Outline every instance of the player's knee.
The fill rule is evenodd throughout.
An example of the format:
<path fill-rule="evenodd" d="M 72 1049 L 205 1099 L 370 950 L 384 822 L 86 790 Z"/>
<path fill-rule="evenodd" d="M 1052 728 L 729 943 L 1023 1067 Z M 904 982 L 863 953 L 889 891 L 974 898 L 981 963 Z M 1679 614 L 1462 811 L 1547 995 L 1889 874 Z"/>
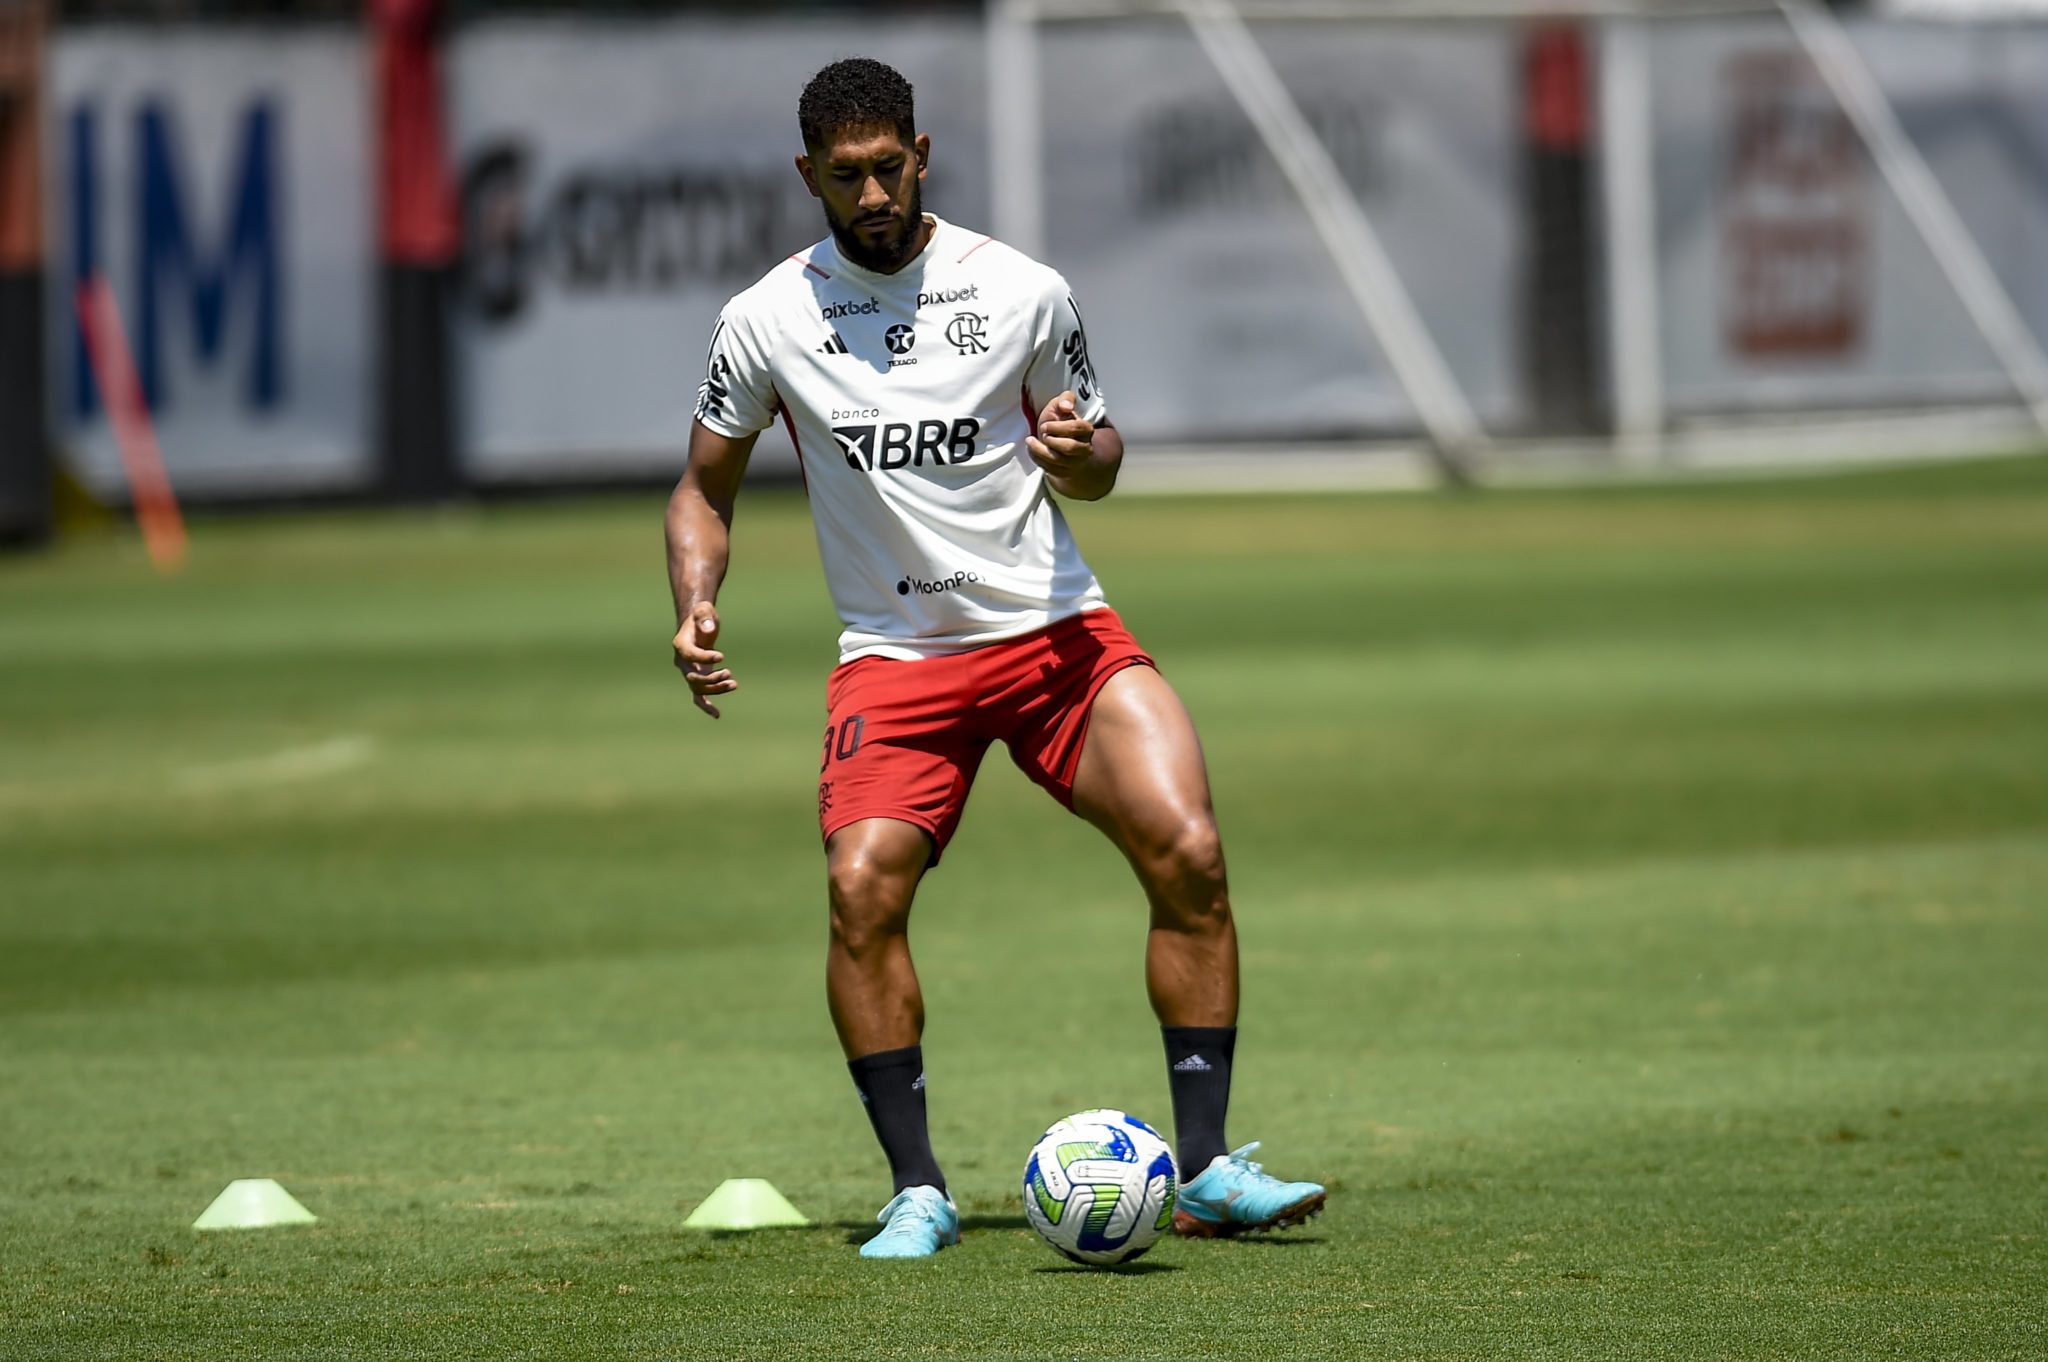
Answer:
<path fill-rule="evenodd" d="M 1226 873 L 1220 836 L 1213 818 L 1204 816 L 1186 819 L 1162 841 L 1151 857 L 1156 899 L 1184 930 L 1201 930 L 1227 921 L 1230 913 Z"/>
<path fill-rule="evenodd" d="M 832 856 L 828 869 L 832 937 L 836 947 L 856 956 L 868 954 L 890 938 L 903 935 L 906 929 L 915 875 L 866 849 L 857 848 Z"/>

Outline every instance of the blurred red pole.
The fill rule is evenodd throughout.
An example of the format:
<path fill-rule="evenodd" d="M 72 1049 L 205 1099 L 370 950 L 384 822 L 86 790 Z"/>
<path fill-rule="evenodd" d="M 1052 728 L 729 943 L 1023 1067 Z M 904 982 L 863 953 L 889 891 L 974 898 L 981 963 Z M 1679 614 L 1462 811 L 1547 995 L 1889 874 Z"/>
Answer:
<path fill-rule="evenodd" d="M 151 560 L 160 573 L 171 573 L 183 564 L 187 546 L 185 526 L 163 463 L 112 289 L 101 276 L 82 281 L 74 300 L 84 340 L 126 472 L 137 517 Z"/>
<path fill-rule="evenodd" d="M 39 267 L 42 256 L 40 198 L 40 166 L 37 142 L 44 18 L 42 4 L 21 4 L 0 0 L 0 270 L 22 270 Z"/>
<path fill-rule="evenodd" d="M 43 541 L 54 531 L 54 472 L 46 437 L 42 169 L 39 155 L 42 131 L 42 72 L 46 49 L 47 6 L 40 0 L 0 0 L 0 546 Z"/>
<path fill-rule="evenodd" d="M 439 268 L 452 264 L 458 251 L 459 232 L 446 146 L 439 46 L 442 32 L 442 0 L 371 0 L 370 13 L 374 25 L 378 114 L 380 246 L 386 263 Z"/>
<path fill-rule="evenodd" d="M 462 477 L 455 445 L 449 307 L 461 236 L 444 123 L 441 54 L 444 11 L 442 0 L 371 0 L 369 15 L 373 25 L 378 137 L 379 315 L 377 337 L 377 456 L 383 490 L 394 499 L 427 504 L 458 493 Z"/>
<path fill-rule="evenodd" d="M 1593 317 L 1597 271 L 1593 232 L 1595 197 L 1590 150 L 1594 121 L 1588 29 L 1582 22 L 1543 21 L 1524 28 L 1521 57 L 1522 168 L 1526 251 L 1521 306 L 1521 365 L 1524 388 L 1538 428 L 1561 433 L 1588 433 L 1600 424 Z"/>
<path fill-rule="evenodd" d="M 1585 32 L 1576 24 L 1550 24 L 1535 29 L 1526 37 L 1523 58 L 1524 127 L 1529 144 L 1550 152 L 1575 152 L 1584 150 L 1589 127 L 1590 71 Z"/>

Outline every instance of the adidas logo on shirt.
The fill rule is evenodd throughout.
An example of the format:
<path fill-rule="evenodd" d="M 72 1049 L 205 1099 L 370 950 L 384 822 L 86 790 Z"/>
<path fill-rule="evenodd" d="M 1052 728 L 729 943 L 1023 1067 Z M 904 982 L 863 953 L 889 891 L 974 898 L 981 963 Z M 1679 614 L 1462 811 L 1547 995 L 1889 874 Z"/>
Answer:
<path fill-rule="evenodd" d="M 828 340 L 819 346 L 817 352 L 823 354 L 845 354 L 849 353 L 846 343 L 839 333 L 835 330 Z"/>
<path fill-rule="evenodd" d="M 1212 1067 L 1200 1054 L 1193 1054 L 1175 1063 L 1172 1068 L 1174 1072 L 1212 1072 Z"/>

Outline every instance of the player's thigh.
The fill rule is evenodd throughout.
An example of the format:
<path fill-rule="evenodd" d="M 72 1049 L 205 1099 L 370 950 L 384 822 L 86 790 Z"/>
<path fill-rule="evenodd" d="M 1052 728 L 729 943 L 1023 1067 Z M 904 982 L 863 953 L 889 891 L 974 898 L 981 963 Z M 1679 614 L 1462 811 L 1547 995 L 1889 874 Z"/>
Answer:
<path fill-rule="evenodd" d="M 1107 833 L 1134 860 L 1164 853 L 1193 835 L 1214 837 L 1214 818 L 1207 771 L 1196 729 L 1184 705 L 1165 678 L 1151 666 L 1130 666 L 1111 676 L 1095 697 L 1073 787 L 1074 810 Z"/>
<path fill-rule="evenodd" d="M 843 828 L 877 819 L 895 820 L 921 831 L 925 852 L 918 869 L 938 862 L 957 827 L 988 739 L 972 731 L 963 703 L 946 698 L 953 693 L 943 672 L 918 671 L 941 664 L 867 659 L 837 673 L 828 691 L 828 725 L 824 734 L 818 793 L 819 828 L 834 867 L 846 858 L 832 850 L 836 844 L 853 845 L 838 836 Z M 905 844 L 901 833 L 890 833 L 891 845 Z M 873 863 L 864 857 L 852 864 L 854 869 Z M 835 867 L 832 882 L 838 887 L 842 876 Z"/>

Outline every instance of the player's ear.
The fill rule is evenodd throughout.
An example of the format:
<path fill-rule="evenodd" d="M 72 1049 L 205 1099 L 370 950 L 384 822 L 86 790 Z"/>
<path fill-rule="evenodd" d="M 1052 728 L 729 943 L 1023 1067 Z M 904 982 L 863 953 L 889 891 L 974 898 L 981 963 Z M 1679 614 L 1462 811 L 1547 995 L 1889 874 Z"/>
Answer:
<path fill-rule="evenodd" d="M 798 154 L 794 162 L 800 176 L 803 180 L 810 195 L 814 198 L 821 197 L 815 176 L 815 170 L 808 154 Z"/>
<path fill-rule="evenodd" d="M 931 143 L 928 135 L 920 133 L 914 138 L 913 148 L 917 163 L 917 174 L 919 179 L 923 179 L 928 170 Z"/>

